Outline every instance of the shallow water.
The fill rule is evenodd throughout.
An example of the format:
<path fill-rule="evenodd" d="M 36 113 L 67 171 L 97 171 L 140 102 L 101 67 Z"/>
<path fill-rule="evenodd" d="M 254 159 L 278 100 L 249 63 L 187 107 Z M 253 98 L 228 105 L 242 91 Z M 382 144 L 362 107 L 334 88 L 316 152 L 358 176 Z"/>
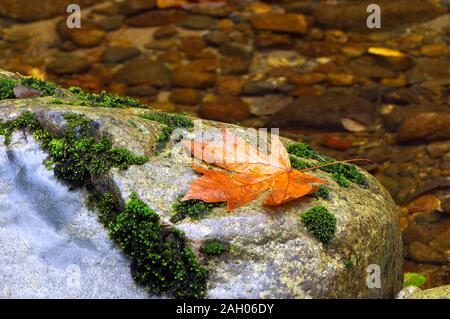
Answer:
<path fill-rule="evenodd" d="M 13 135 L 13 144 L 7 149 L 1 140 L 0 152 L 0 298 L 143 298 L 148 297 L 147 293 L 135 285 L 130 274 L 129 263 L 126 259 L 109 239 L 106 230 L 97 220 L 95 212 L 89 211 L 84 205 L 84 194 L 80 191 L 69 191 L 67 187 L 56 180 L 52 171 L 48 171 L 42 164 L 46 156 L 32 138 L 21 133 Z"/>

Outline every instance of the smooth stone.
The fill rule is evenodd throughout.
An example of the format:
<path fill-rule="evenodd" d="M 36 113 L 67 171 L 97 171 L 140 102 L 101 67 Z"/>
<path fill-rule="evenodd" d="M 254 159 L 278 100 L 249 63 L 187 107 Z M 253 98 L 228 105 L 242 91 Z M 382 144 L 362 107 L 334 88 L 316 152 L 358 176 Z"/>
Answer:
<path fill-rule="evenodd" d="M 111 46 L 106 48 L 102 55 L 102 62 L 105 63 L 121 63 L 139 56 L 141 54 L 140 50 L 134 47 L 115 46 Z"/>
<path fill-rule="evenodd" d="M 147 58 L 139 58 L 130 61 L 125 64 L 122 68 L 118 70 L 114 76 L 114 79 L 118 82 L 122 82 L 126 83 L 131 86 L 147 85 L 151 86 L 160 87 L 168 86 L 171 82 L 172 75 L 170 70 L 162 64 L 153 61 Z"/>

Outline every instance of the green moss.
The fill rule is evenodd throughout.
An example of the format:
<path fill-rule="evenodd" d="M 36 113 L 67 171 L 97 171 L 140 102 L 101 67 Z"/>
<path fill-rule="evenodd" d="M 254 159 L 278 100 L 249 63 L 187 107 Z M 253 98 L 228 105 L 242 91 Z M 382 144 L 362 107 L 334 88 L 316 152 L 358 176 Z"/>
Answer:
<path fill-rule="evenodd" d="M 26 112 L 15 119 L 4 123 L 0 123 L 0 135 L 9 135 L 9 140 L 14 129 L 22 129 L 27 128 L 34 132 L 35 137 L 49 154 L 50 159 L 46 161 L 47 166 L 52 165 L 56 176 L 68 183 L 71 188 L 86 186 L 91 192 L 89 199 L 89 205 L 98 209 L 100 221 L 108 228 L 111 236 L 132 260 L 132 275 L 137 282 L 143 285 L 151 292 L 157 294 L 168 294 L 176 298 L 200 298 L 204 296 L 206 289 L 207 270 L 199 263 L 198 259 L 191 249 L 186 246 L 186 240 L 182 232 L 174 228 L 167 228 L 162 226 L 158 215 L 133 194 L 122 211 L 119 207 L 118 201 L 111 192 L 102 193 L 94 192 L 92 182 L 94 177 L 106 174 L 111 167 L 124 169 L 133 164 L 143 164 L 148 158 L 133 155 L 128 150 L 112 148 L 112 142 L 105 138 L 94 138 L 96 128 L 93 122 L 85 116 L 71 113 L 65 114 L 64 118 L 69 128 L 62 134 L 57 136 L 46 130 L 31 112 Z"/>
<path fill-rule="evenodd" d="M 334 162 L 337 160 L 319 153 L 311 149 L 310 146 L 304 143 L 295 143 L 287 146 L 288 153 L 291 154 L 290 158 L 292 167 L 300 170 L 323 164 Z M 368 187 L 368 179 L 358 169 L 355 165 L 342 163 L 330 165 L 319 168 L 321 170 L 331 174 L 333 178 L 340 186 L 347 187 L 349 186 L 351 182 L 355 183 L 362 187 Z M 316 160 L 318 163 L 311 163 L 300 159 L 297 157 Z"/>
<path fill-rule="evenodd" d="M 17 80 L 12 79 L 4 77 L 0 77 L 0 100 L 7 99 L 15 98 L 14 92 L 13 90 L 17 83 Z"/>
<path fill-rule="evenodd" d="M 207 270 L 200 264 L 192 250 L 186 246 L 183 233 L 173 228 L 165 228 L 160 225 L 159 216 L 134 194 L 127 203 L 125 208 L 110 225 L 110 235 L 118 244 L 132 261 L 132 274 L 134 279 L 153 293 L 168 294 L 176 298 L 202 298 L 206 291 Z"/>
<path fill-rule="evenodd" d="M 154 113 L 145 113 L 140 115 L 140 117 L 149 120 L 157 122 L 166 125 L 162 129 L 161 133 L 158 135 L 157 140 L 158 144 L 156 148 L 157 153 L 163 149 L 164 149 L 174 130 L 178 128 L 185 129 L 191 129 L 194 127 L 194 123 L 188 118 L 182 115 L 176 114 L 171 114 L 160 112 L 156 112 Z"/>
<path fill-rule="evenodd" d="M 293 144 L 289 144 L 286 148 L 289 154 L 295 155 L 295 156 L 303 158 L 313 159 L 318 161 L 321 162 L 333 161 L 334 160 L 329 157 L 324 155 L 312 149 L 308 144 L 304 143 L 295 143 Z"/>
<path fill-rule="evenodd" d="M 221 242 L 217 239 L 212 239 L 205 241 L 202 246 L 201 250 L 206 257 L 211 258 L 230 251 L 230 244 Z"/>
<path fill-rule="evenodd" d="M 102 91 L 101 93 L 90 93 L 84 92 L 81 88 L 77 87 L 71 87 L 67 90 L 72 93 L 75 94 L 80 101 L 82 106 L 83 105 L 98 107 L 124 108 L 133 107 L 139 108 L 140 107 L 148 107 L 143 105 L 142 105 L 136 100 L 126 97 L 122 97 Z"/>
<path fill-rule="evenodd" d="M 11 139 L 12 130 L 27 128 L 34 132 L 35 138 L 40 141 L 44 149 L 49 152 L 50 160 L 53 164 L 55 175 L 68 183 L 70 188 L 76 188 L 84 185 L 93 179 L 107 172 L 111 168 L 125 169 L 132 165 L 145 163 L 149 158 L 142 156 L 134 156 L 128 149 L 113 148 L 110 140 L 106 138 L 98 139 L 90 135 L 96 128 L 92 121 L 83 115 L 79 115 L 70 113 L 63 115 L 70 129 L 65 132 L 63 136 L 55 137 L 49 132 L 43 129 L 41 124 L 36 120 L 33 113 L 26 112 L 17 118 L 5 123 L 0 123 L 0 135 L 5 135 L 5 144 L 9 144 Z"/>
<path fill-rule="evenodd" d="M 169 220 L 174 223 L 175 223 L 180 221 L 188 217 L 193 218 L 191 219 L 197 220 L 202 218 L 209 214 L 215 207 L 222 207 L 225 205 L 222 203 L 207 203 L 203 201 L 194 199 L 192 200 L 182 201 L 178 198 L 173 205 L 174 216 Z"/>
<path fill-rule="evenodd" d="M 331 199 L 330 198 L 330 190 L 326 187 L 322 185 L 320 185 L 317 191 L 309 195 L 310 196 L 314 197 L 317 199 L 321 198 L 325 200 Z"/>
<path fill-rule="evenodd" d="M 306 229 L 320 241 L 324 244 L 328 244 L 330 240 L 334 237 L 337 222 L 335 216 L 328 211 L 325 207 L 321 206 L 316 206 L 304 212 L 301 216 L 301 222 L 305 225 Z"/>
<path fill-rule="evenodd" d="M 288 157 L 290 158 L 291 166 L 296 169 L 299 170 L 306 169 L 314 166 L 313 164 L 307 161 L 301 159 L 295 156 L 291 155 Z"/>
<path fill-rule="evenodd" d="M 88 198 L 87 206 L 92 209 L 97 209 L 98 214 L 98 218 L 101 223 L 107 227 L 109 227 L 109 224 L 114 221 L 117 216 L 119 212 L 118 207 L 117 200 L 112 192 L 108 192 L 102 193 L 96 191 L 92 191 Z"/>
<path fill-rule="evenodd" d="M 57 85 L 51 82 L 42 80 L 34 77 L 23 77 L 18 79 L 14 79 L 5 77 L 0 77 L 0 100 L 5 99 L 10 99 L 15 98 L 14 92 L 14 88 L 17 84 L 21 84 L 26 87 L 31 89 L 38 90 L 41 94 L 41 96 L 51 96 L 55 95 L 58 87 Z"/>
<path fill-rule="evenodd" d="M 349 260 L 346 260 L 344 265 L 345 269 L 349 271 L 353 270 L 355 266 L 353 261 L 351 259 L 347 259 Z"/>
<path fill-rule="evenodd" d="M 52 96 L 56 94 L 56 90 L 58 89 L 58 86 L 54 83 L 36 78 L 37 77 L 24 77 L 20 78 L 19 83 L 31 89 L 37 90 L 41 92 L 41 96 Z"/>
<path fill-rule="evenodd" d="M 403 287 L 414 286 L 419 287 L 419 288 L 423 286 L 426 283 L 427 279 L 423 274 L 419 273 L 407 272 L 408 273 L 404 273 L 404 276 Z"/>

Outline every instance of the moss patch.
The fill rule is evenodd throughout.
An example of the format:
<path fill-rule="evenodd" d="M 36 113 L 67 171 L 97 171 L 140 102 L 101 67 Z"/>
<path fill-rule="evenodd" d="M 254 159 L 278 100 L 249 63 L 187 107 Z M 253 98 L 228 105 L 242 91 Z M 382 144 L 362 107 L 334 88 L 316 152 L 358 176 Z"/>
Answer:
<path fill-rule="evenodd" d="M 404 274 L 404 276 L 403 287 L 414 286 L 419 287 L 419 288 L 423 286 L 426 283 L 427 279 L 423 274 L 419 273 L 408 272 Z"/>
<path fill-rule="evenodd" d="M 353 261 L 350 259 L 349 259 L 345 261 L 344 265 L 345 269 L 349 271 L 353 270 L 355 266 Z"/>
<path fill-rule="evenodd" d="M 15 98 L 15 96 L 13 90 L 14 88 L 17 84 L 17 80 L 12 79 L 3 77 L 0 77 L 0 100 L 7 99 Z"/>
<path fill-rule="evenodd" d="M 313 197 L 317 199 L 321 198 L 322 199 L 326 200 L 330 199 L 331 195 L 330 194 L 330 190 L 326 187 L 322 185 L 320 185 L 317 191 L 313 193 L 308 195 L 308 196 Z"/>
<path fill-rule="evenodd" d="M 224 243 L 216 239 L 211 239 L 206 241 L 205 241 L 202 246 L 201 250 L 206 257 L 211 258 L 230 251 L 230 244 L 226 243 Z"/>
<path fill-rule="evenodd" d="M 325 207 L 321 206 L 316 206 L 304 212 L 301 216 L 301 221 L 305 226 L 308 231 L 321 242 L 326 245 L 334 236 L 336 229 L 336 224 L 337 222 L 335 216 L 328 211 Z"/>
<path fill-rule="evenodd" d="M 300 170 L 323 164 L 334 162 L 336 161 L 335 159 L 319 153 L 310 148 L 310 146 L 304 143 L 295 143 L 287 146 L 288 153 L 291 154 L 290 158 L 292 167 Z M 352 181 L 362 187 L 368 187 L 368 180 L 359 170 L 356 166 L 352 164 L 339 163 L 337 164 L 321 167 L 320 170 L 330 173 L 335 181 L 342 187 L 348 187 Z M 318 163 L 311 163 L 300 159 L 302 158 L 312 159 L 318 161 Z"/>
<path fill-rule="evenodd" d="M 28 88 L 36 90 L 40 92 L 42 96 L 51 96 L 55 95 L 58 88 L 58 86 L 52 82 L 46 81 L 33 77 L 23 77 L 18 79 L 14 79 L 5 77 L 0 77 L 0 100 L 4 99 L 8 99 L 15 98 L 14 91 L 13 91 L 16 85 L 20 84 Z"/>
<path fill-rule="evenodd" d="M 183 233 L 172 227 L 166 229 L 160 225 L 159 215 L 152 210 L 133 193 L 125 208 L 110 224 L 110 237 L 114 239 L 132 261 L 132 275 L 135 280 L 146 287 L 153 293 L 159 293 L 168 294 L 176 298 L 202 298 L 206 291 L 207 270 L 198 262 L 196 257 L 190 248 L 186 247 Z"/>
<path fill-rule="evenodd" d="M 142 105 L 139 101 L 126 97 L 122 97 L 102 91 L 101 93 L 90 93 L 84 92 L 81 88 L 77 87 L 71 87 L 67 90 L 75 95 L 80 101 L 82 105 L 97 107 L 125 108 L 132 107 L 137 107 L 135 108 L 143 107 L 147 108 L 147 106 Z"/>
<path fill-rule="evenodd" d="M 174 202 L 173 207 L 174 214 L 170 220 L 171 222 L 175 223 L 185 219 L 185 218 L 189 217 L 196 220 L 203 218 L 209 214 L 215 207 L 223 207 L 225 203 L 207 203 L 203 201 L 194 199 L 193 200 L 181 201 L 180 198 Z"/>
<path fill-rule="evenodd" d="M 177 128 L 191 130 L 194 126 L 192 120 L 182 115 L 176 114 L 171 114 L 160 112 L 155 112 L 153 113 L 145 113 L 140 115 L 140 117 L 149 120 L 157 122 L 161 124 L 165 125 L 160 133 L 157 138 L 158 143 L 156 149 L 157 153 L 164 149 L 172 134 L 174 130 L 179 129 Z"/>

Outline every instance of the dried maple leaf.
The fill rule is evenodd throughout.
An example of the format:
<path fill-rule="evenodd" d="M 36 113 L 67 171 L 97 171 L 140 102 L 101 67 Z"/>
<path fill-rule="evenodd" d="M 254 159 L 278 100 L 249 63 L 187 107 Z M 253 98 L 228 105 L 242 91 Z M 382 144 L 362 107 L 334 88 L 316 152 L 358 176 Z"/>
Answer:
<path fill-rule="evenodd" d="M 220 141 L 183 141 L 193 155 L 197 158 L 225 169 L 227 171 L 207 170 L 195 165 L 192 167 L 198 172 L 204 175 L 191 183 L 188 193 L 181 200 L 198 199 L 208 202 L 227 202 L 227 210 L 230 211 L 248 203 L 257 198 L 258 195 L 267 190 L 269 193 L 263 202 L 265 205 L 276 206 L 317 191 L 317 187 L 311 183 L 325 183 L 324 181 L 291 168 L 289 157 L 287 151 L 277 136 L 272 135 L 270 155 L 259 151 L 229 130 L 223 129 Z"/>

